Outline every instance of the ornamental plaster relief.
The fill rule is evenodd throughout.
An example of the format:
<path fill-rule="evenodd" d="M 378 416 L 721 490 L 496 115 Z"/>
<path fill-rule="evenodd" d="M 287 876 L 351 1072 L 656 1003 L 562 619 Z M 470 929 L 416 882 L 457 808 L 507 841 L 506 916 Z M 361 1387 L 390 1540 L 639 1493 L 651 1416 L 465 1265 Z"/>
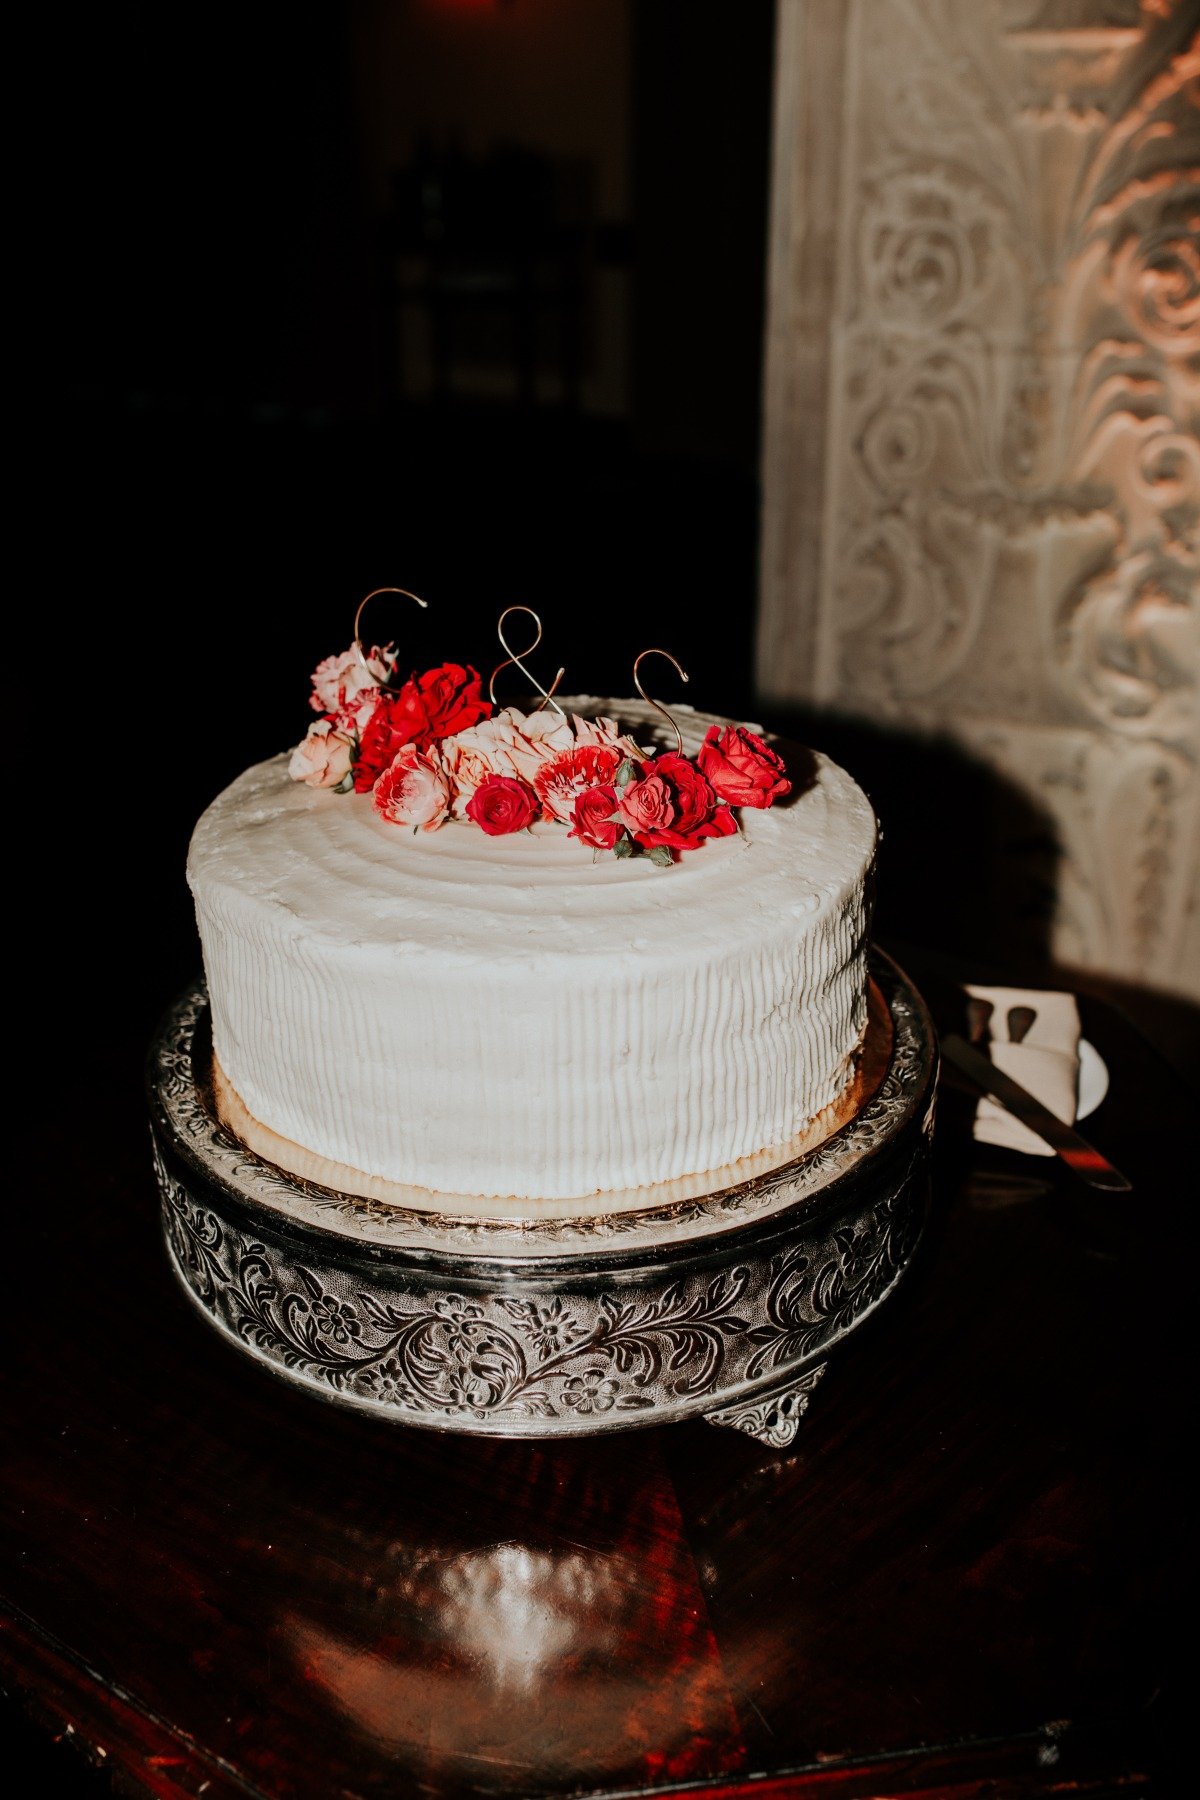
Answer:
<path fill-rule="evenodd" d="M 948 732 L 1020 788 L 1054 823 L 1060 855 L 1051 949 L 1062 960 L 1200 994 L 1195 908 L 1200 780 L 1200 48 L 1195 5 L 1172 0 L 781 0 L 768 339 L 761 686 L 773 698 L 801 698 L 918 732 Z M 814 182 L 812 144 L 833 130 L 839 149 Z M 823 318 L 824 358 L 796 340 Z"/>

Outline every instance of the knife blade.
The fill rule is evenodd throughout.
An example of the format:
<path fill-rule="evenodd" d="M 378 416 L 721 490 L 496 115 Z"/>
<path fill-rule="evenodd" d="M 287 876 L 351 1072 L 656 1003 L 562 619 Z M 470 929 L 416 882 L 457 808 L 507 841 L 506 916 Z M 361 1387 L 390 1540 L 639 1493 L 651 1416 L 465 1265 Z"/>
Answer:
<path fill-rule="evenodd" d="M 1017 1118 L 1044 1140 L 1078 1177 L 1090 1185 L 1109 1192 L 1132 1192 L 1131 1182 L 1073 1127 L 1067 1125 L 1016 1081 L 958 1035 L 951 1033 L 940 1039 L 942 1053 L 973 1085 L 1007 1108 Z"/>

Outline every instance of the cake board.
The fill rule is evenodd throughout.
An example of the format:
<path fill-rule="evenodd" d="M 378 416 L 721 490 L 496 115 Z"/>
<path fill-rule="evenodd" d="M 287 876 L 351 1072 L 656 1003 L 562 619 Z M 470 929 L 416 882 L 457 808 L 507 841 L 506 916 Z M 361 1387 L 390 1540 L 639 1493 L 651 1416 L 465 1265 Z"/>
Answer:
<path fill-rule="evenodd" d="M 668 1203 L 607 1212 L 601 1198 L 583 1215 L 492 1218 L 455 1209 L 451 1196 L 428 1208 L 394 1206 L 291 1175 L 254 1152 L 221 1118 L 214 1096 L 208 1002 L 202 982 L 188 989 L 169 1011 L 151 1047 L 147 1085 L 167 1256 L 188 1297 L 228 1340 L 277 1375 L 327 1400 L 418 1427 L 506 1437 L 578 1436 L 704 1417 L 781 1448 L 791 1442 L 831 1354 L 889 1298 L 913 1260 L 929 1209 L 928 1163 L 938 1062 L 933 1030 L 919 994 L 894 963 L 871 952 L 873 1019 L 866 1047 L 873 1071 L 856 1114 L 822 1142 L 770 1172 Z"/>

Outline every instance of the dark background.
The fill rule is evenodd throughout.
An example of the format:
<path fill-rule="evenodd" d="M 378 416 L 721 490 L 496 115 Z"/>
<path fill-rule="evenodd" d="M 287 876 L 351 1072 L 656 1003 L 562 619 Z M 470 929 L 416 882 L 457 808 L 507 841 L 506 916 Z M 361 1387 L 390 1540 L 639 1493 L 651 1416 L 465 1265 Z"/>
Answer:
<path fill-rule="evenodd" d="M 97 951 L 97 1001 L 138 1043 L 198 961 L 183 870 L 188 835 L 201 808 L 245 765 L 297 741 L 308 725 L 308 674 L 317 659 L 348 644 L 357 600 L 381 583 L 416 588 L 430 604 L 374 620 L 421 667 L 448 658 L 493 666 L 497 613 L 510 602 L 536 606 L 545 621 L 544 677 L 564 661 L 574 691 L 629 692 L 632 657 L 649 643 L 671 647 L 691 672 L 694 703 L 736 713 L 749 705 L 758 506 L 757 463 L 773 6 L 762 0 L 740 7 L 735 57 L 721 0 L 587 5 L 597 55 L 617 37 L 609 75 L 627 179 L 623 214 L 505 199 L 504 169 L 554 166 L 531 101 L 520 144 L 455 155 L 486 98 L 497 31 L 522 26 L 534 100 L 562 111 L 555 36 L 539 48 L 537 9 L 418 0 L 385 7 L 348 3 L 316 6 L 214 4 L 199 12 L 135 5 L 72 16 L 60 104 L 64 172 L 55 198 L 65 252 L 49 471 L 69 546 L 69 657 L 88 671 L 89 712 L 106 748 L 77 791 L 68 834 L 52 822 L 48 850 L 77 900 L 73 965 Z M 469 192 L 433 210 L 455 344 L 447 392 L 405 391 L 396 367 L 391 247 L 423 243 L 429 225 L 410 175 L 372 144 L 365 70 L 386 101 L 386 75 L 405 90 L 396 106 L 421 121 L 425 165 Z M 585 342 L 603 278 L 623 285 L 624 377 L 598 404 L 563 393 L 553 304 L 540 309 L 539 394 L 519 393 L 520 304 L 505 287 L 526 241 L 552 282 L 558 262 L 583 262 L 578 308 Z M 422 69 L 438 53 L 444 73 L 425 94 Z M 495 297 L 474 305 L 470 285 L 492 279 Z M 480 394 L 472 358 L 500 391 Z"/>

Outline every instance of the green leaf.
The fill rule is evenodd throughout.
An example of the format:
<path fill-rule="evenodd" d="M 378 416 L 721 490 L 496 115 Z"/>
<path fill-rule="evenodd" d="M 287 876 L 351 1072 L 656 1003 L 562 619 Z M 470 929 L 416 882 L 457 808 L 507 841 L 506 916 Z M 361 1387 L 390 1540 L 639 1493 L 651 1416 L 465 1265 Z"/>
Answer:
<path fill-rule="evenodd" d="M 615 787 L 624 788 L 637 778 L 637 764 L 630 758 L 626 757 L 619 765 L 613 778 Z"/>
<path fill-rule="evenodd" d="M 674 860 L 671 849 L 664 845 L 658 845 L 651 848 L 648 852 L 649 859 L 657 866 L 664 867 L 672 866 Z"/>
<path fill-rule="evenodd" d="M 336 793 L 341 794 L 352 791 L 354 784 L 353 770 L 349 770 L 338 785 L 332 790 Z"/>
<path fill-rule="evenodd" d="M 634 846 L 628 835 L 622 834 L 615 842 L 613 848 L 614 854 L 622 859 L 634 855 Z"/>

